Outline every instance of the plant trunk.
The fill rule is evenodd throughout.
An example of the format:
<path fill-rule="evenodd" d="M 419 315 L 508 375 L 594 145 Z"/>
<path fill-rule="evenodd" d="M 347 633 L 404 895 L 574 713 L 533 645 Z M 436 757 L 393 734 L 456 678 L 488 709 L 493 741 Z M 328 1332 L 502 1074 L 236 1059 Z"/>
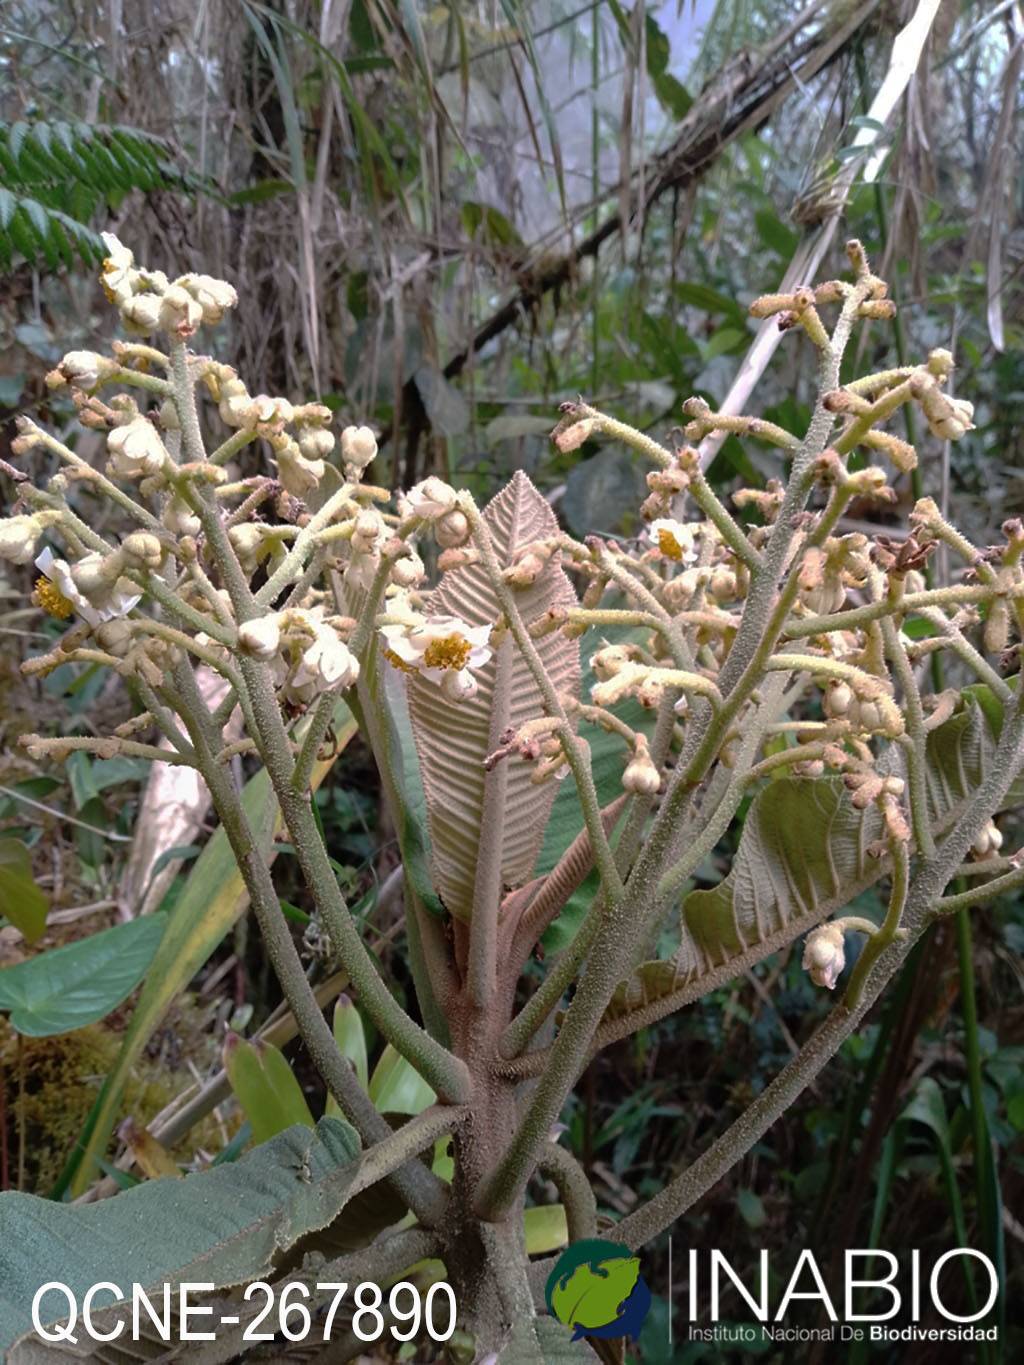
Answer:
<path fill-rule="evenodd" d="M 452 1034 L 456 1052 L 468 1065 L 472 1079 L 471 1117 L 454 1136 L 455 1171 L 448 1215 L 442 1229 L 443 1257 L 458 1305 L 460 1323 L 475 1339 L 475 1359 L 480 1360 L 500 1350 L 516 1322 L 534 1317 L 523 1228 L 523 1199 L 501 1221 L 493 1223 L 479 1218 L 475 1211 L 476 1197 L 482 1181 L 500 1157 L 516 1124 L 517 1111 L 514 1086 L 492 1073 L 498 1038 L 507 1021 L 502 1009 L 480 1010 L 463 997 L 453 1011 Z"/>

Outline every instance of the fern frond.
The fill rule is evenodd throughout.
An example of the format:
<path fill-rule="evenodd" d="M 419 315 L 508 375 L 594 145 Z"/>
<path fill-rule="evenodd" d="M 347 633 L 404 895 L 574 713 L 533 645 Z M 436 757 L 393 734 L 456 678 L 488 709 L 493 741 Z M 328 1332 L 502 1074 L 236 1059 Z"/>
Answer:
<path fill-rule="evenodd" d="M 61 121 L 21 121 L 0 124 L 0 269 L 8 270 L 17 257 L 55 270 L 62 261 L 70 267 L 78 254 L 87 263 L 103 258 L 104 248 L 99 236 L 87 223 L 103 202 L 118 202 L 127 192 L 196 188 L 174 164 L 170 146 L 163 140 L 136 128 Z"/>

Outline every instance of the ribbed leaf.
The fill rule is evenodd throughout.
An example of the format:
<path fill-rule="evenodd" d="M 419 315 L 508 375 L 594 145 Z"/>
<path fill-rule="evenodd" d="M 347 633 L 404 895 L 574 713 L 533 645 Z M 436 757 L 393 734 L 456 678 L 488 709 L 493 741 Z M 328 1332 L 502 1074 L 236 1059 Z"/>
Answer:
<path fill-rule="evenodd" d="M 358 1137 L 350 1126 L 336 1119 L 322 1119 L 315 1130 L 296 1126 L 237 1161 L 183 1179 L 148 1181 L 113 1198 L 83 1205 L 63 1204 L 12 1191 L 0 1197 L 0 1356 L 31 1329 L 31 1306 L 38 1287 L 59 1277 L 79 1299 L 98 1280 L 113 1282 L 129 1295 L 134 1282 L 153 1290 L 153 1303 L 160 1304 L 164 1283 L 203 1282 L 222 1288 L 264 1278 L 298 1239 L 332 1221 L 350 1196 L 373 1181 L 363 1176 Z M 49 1296 L 41 1306 L 41 1320 L 67 1321 L 65 1300 Z M 101 1314 L 105 1323 L 126 1311 L 113 1308 Z M 110 1302 L 105 1294 L 97 1304 Z"/>
<path fill-rule="evenodd" d="M 888 863 L 868 856 L 867 847 L 882 836 L 882 818 L 876 807 L 857 811 L 838 776 L 811 780 L 786 776 L 759 793 L 751 805 L 729 875 L 712 890 L 690 892 L 683 904 L 683 942 L 675 959 L 645 963 L 616 991 L 605 1017 L 607 1022 L 679 993 L 679 1004 L 697 997 L 719 980 L 719 969 L 735 960 L 736 971 L 764 958 L 849 903 L 886 873 Z M 928 735 L 926 772 L 929 812 L 937 833 L 951 828 L 985 775 L 995 747 L 999 716 L 985 713 L 972 696 L 963 709 Z M 879 772 L 904 775 L 902 749 L 892 744 L 877 765 Z M 1006 809 L 1024 802 L 1024 779 L 1018 777 L 1002 806 Z"/>
<path fill-rule="evenodd" d="M 540 692 L 512 638 L 508 635 L 478 676 L 479 690 L 475 698 L 453 705 L 436 685 L 418 676 L 409 679 L 409 707 L 427 802 L 435 886 L 450 913 L 465 920 L 471 913 L 475 875 L 485 838 L 500 840 L 501 879 L 505 886 L 516 886 L 531 876 L 558 787 L 554 781 L 539 787 L 530 782 L 532 767 L 517 760 L 501 762 L 492 778 L 500 787 L 483 830 L 485 781 L 484 758 L 497 747 L 502 732 L 544 714 Z M 557 523 L 549 505 L 520 470 L 505 489 L 489 504 L 484 514 L 501 564 L 510 565 L 518 547 L 558 533 Z M 475 564 L 449 572 L 429 599 L 430 612 L 457 615 L 472 625 L 495 623 L 500 610 L 496 595 L 481 565 Z M 553 607 L 576 604 L 576 594 L 558 563 L 550 561 L 534 584 L 517 595 L 520 609 L 527 624 Z M 567 692 L 578 689 L 580 670 L 578 643 L 556 632 L 537 641 L 538 650 L 556 689 Z"/>

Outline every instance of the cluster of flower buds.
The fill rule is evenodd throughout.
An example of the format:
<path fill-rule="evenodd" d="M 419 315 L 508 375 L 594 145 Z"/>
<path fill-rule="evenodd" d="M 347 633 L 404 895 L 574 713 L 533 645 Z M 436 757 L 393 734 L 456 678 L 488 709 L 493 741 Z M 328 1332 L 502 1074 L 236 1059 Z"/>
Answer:
<path fill-rule="evenodd" d="M 800 603 L 812 615 L 827 615 L 839 611 L 845 602 L 848 590 L 863 588 L 869 571 L 868 541 L 864 533 L 854 532 L 841 537 L 828 537 L 821 547 L 810 547 L 805 551 L 798 574 L 798 590 Z"/>
<path fill-rule="evenodd" d="M 359 676 L 359 664 L 333 621 L 326 617 L 323 608 L 288 608 L 243 622 L 238 629 L 239 650 L 251 657 L 270 664 L 283 697 L 293 706 L 305 706 L 324 692 L 342 690 L 353 685 Z"/>
<path fill-rule="evenodd" d="M 172 281 L 162 272 L 136 268 L 133 253 L 112 234 L 104 232 L 103 239 L 109 253 L 102 266 L 101 283 L 109 301 L 117 306 L 127 329 L 138 335 L 148 336 L 159 331 L 180 338 L 190 337 L 202 324 L 215 325 L 221 321 L 225 312 L 237 304 L 237 293 L 231 285 L 207 275 L 188 273 Z"/>
<path fill-rule="evenodd" d="M 842 680 L 831 680 L 826 685 L 823 698 L 823 711 L 830 720 L 840 722 L 855 733 L 866 735 L 876 734 L 894 736 L 903 733 L 904 724 L 902 715 L 884 684 L 879 680 L 872 679 L 868 682 L 852 684 Z"/>

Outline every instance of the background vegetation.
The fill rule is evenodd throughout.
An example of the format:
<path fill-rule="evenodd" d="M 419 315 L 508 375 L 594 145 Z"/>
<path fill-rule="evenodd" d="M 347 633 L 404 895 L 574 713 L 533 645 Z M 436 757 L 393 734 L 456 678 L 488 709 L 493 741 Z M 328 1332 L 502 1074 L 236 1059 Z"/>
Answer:
<path fill-rule="evenodd" d="M 66 350 L 98 341 L 109 323 L 94 286 L 98 230 L 109 227 L 151 265 L 200 269 L 235 282 L 242 301 L 223 343 L 253 390 L 321 398 L 345 420 L 373 423 L 392 482 L 406 486 L 434 471 L 485 495 L 517 467 L 527 469 L 572 531 L 632 532 L 621 516 L 643 476 L 626 453 L 600 444 L 560 457 L 546 439 L 558 401 L 580 393 L 640 425 L 668 428 L 695 391 L 720 406 L 734 381 L 758 375 L 770 346 L 745 315 L 755 294 L 838 269 L 833 240 L 861 236 L 901 308 L 897 321 L 872 324 L 865 364 L 948 344 L 957 355 L 956 391 L 977 403 L 976 429 L 953 449 L 912 430 L 922 461 L 903 498 L 930 493 L 980 542 L 1006 517 L 1024 513 L 1024 182 L 1019 172 L 1024 19 L 1016 1 L 790 4 L 745 1 L 449 0 L 106 1 L 10 0 L 0 7 L 0 402 L 9 416 L 44 405 L 57 426 L 71 417 L 47 396 L 42 376 Z M 978 1246 L 1007 1265 L 1005 1359 L 1020 1349 L 1024 1114 L 1023 905 L 1009 901 L 974 918 L 971 932 L 941 922 L 870 1025 L 848 1044 L 813 1092 L 675 1232 L 675 1248 L 715 1245 L 748 1270 L 766 1245 L 780 1266 L 807 1244 L 824 1264 L 845 1246 L 920 1247 L 926 1264 L 953 1243 Z M 0 836 L 24 840 L 51 906 L 44 945 L 183 904 L 208 817 L 199 792 L 147 786 L 147 767 L 85 758 L 47 776 L 10 746 L 21 730 L 84 731 L 128 703 L 87 671 L 64 669 L 41 683 L 22 680 L 16 666 L 50 628 L 30 602 L 30 576 L 11 569 L 2 587 Z M 233 1140 L 241 1118 L 223 1092 L 198 1124 L 177 1131 L 155 1117 L 189 1086 L 217 1077 L 225 1025 L 254 1032 L 278 1006 L 276 986 L 225 885 L 225 940 L 194 977 L 183 949 L 179 996 L 132 1023 L 132 1001 L 81 1033 L 31 1039 L 0 1020 L 0 1186 L 46 1193 L 102 1176 L 67 1166 L 105 1074 L 133 1040 L 118 1112 L 162 1132 L 177 1162 L 202 1165 Z M 791 953 L 601 1057 L 588 1071 L 569 1119 L 571 1144 L 596 1181 L 602 1208 L 613 1217 L 656 1189 L 735 1115 L 809 1031 L 822 1004 Z M 338 759 L 317 798 L 333 847 L 379 936 L 379 952 L 398 989 L 406 989 L 400 907 L 388 890 L 396 856 L 366 752 L 353 743 Z M 763 413 L 798 430 L 810 382 L 807 342 L 778 352 L 758 390 Z M 728 1358 L 713 1349 L 669 1343 L 666 1248 L 650 1248 L 645 1275 L 658 1294 L 642 1347 L 646 1362 Z M 719 492 L 774 477 L 777 458 L 728 439 L 709 468 Z M 889 118 L 876 118 L 899 30 L 916 15 L 927 36 Z M 0 966 L 32 954 L 20 929 L 0 926 Z M 295 880 L 295 926 L 315 967 L 318 943 Z M 994 1179 L 973 1160 L 985 1132 L 995 1145 Z M 891 1358 L 936 1361 L 935 1348 L 910 1348 Z M 289 885 L 287 848 L 275 874 Z"/>

